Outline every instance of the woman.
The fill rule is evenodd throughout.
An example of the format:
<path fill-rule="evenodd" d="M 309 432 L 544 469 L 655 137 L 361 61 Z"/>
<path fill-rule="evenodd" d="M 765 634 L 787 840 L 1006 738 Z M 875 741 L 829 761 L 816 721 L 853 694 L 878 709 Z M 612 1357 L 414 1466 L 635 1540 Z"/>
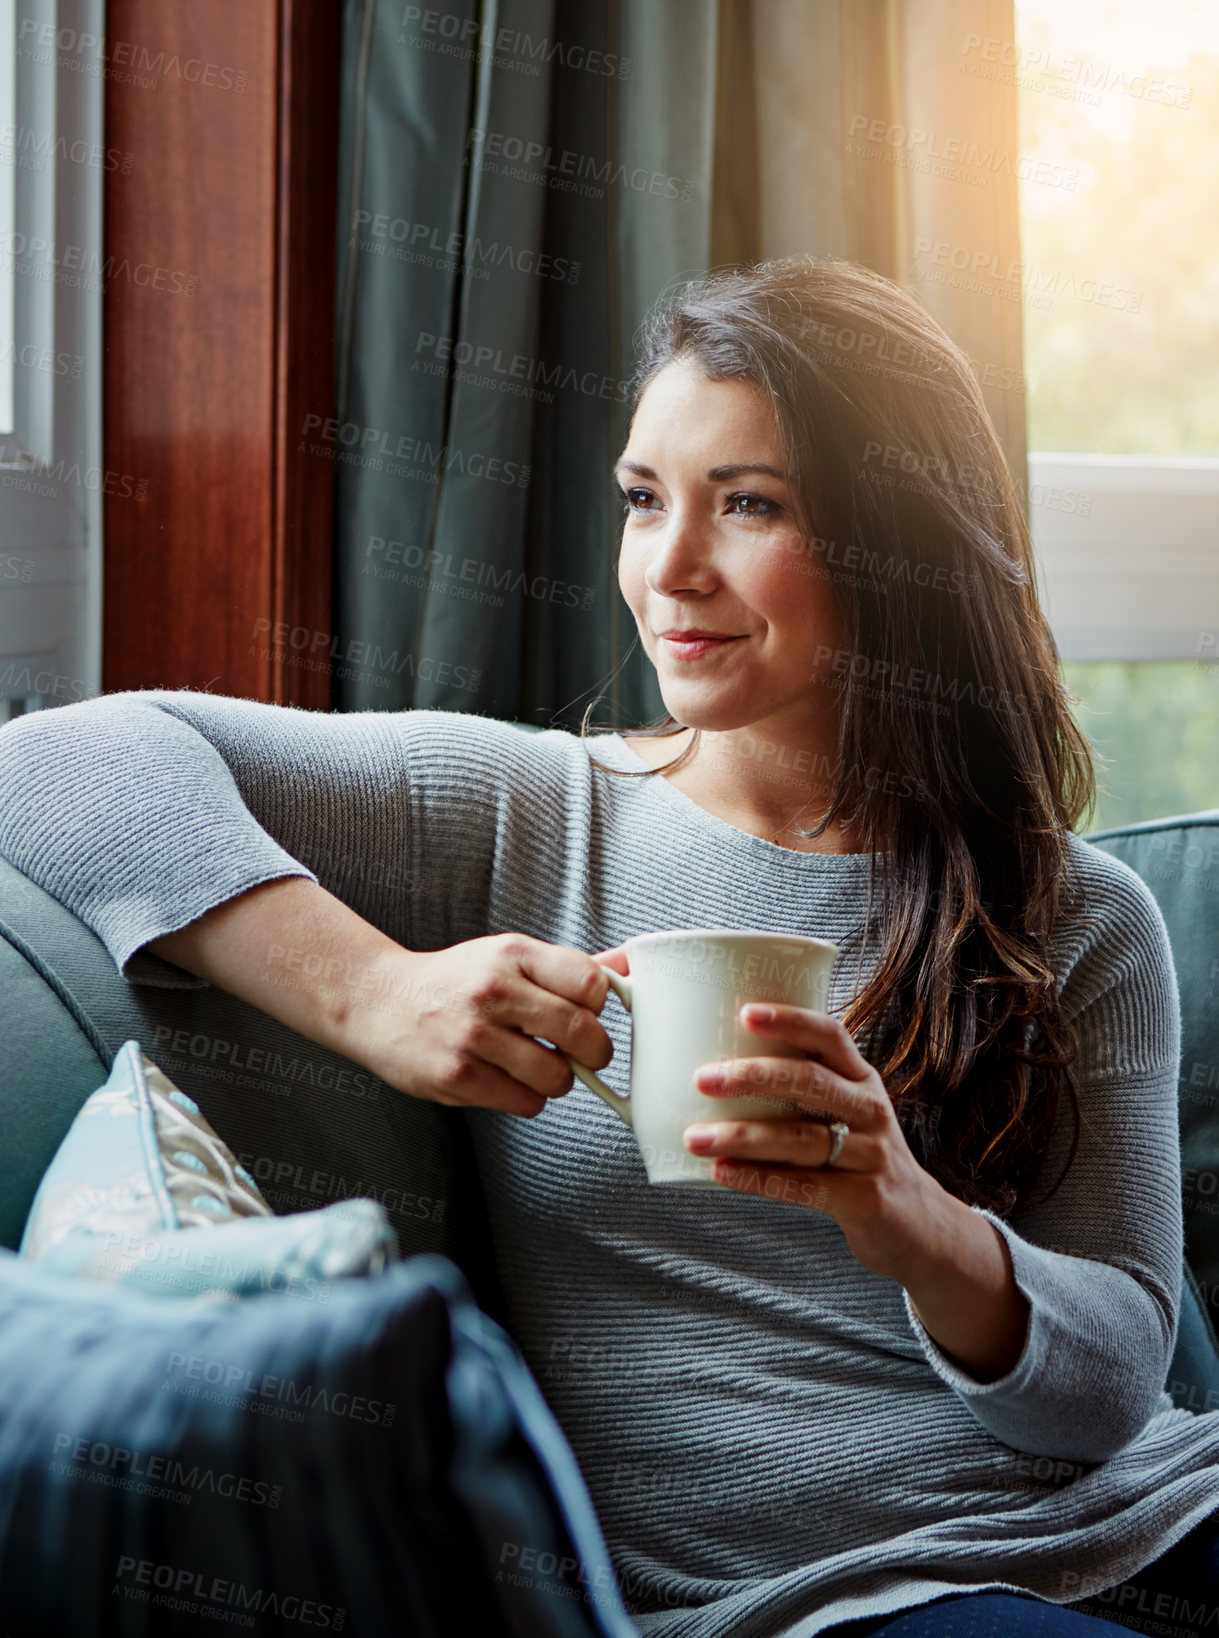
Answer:
<path fill-rule="evenodd" d="M 513 1326 L 579 1457 L 639 1629 L 669 1635 L 1112 1631 L 1071 1604 L 1189 1560 L 1196 1593 L 1219 1499 L 1219 1418 L 1175 1411 L 1163 1390 L 1175 1332 L 1182 1246 L 1175 1100 L 1180 1018 L 1171 955 L 1159 909 L 1133 872 L 1072 835 L 1093 784 L 1035 592 L 1027 531 L 966 359 L 910 298 L 874 274 L 839 263 L 802 260 L 710 279 L 676 293 L 649 325 L 631 434 L 616 471 L 627 512 L 618 574 L 670 714 L 650 733 L 524 736 L 507 724 L 441 711 L 331 718 L 191 694 L 122 695 L 25 719 L 0 734 L 4 853 L 96 929 L 129 978 L 164 981 L 166 961 L 239 994 L 414 1096 L 466 1108 Z M 626 1086 L 626 1033 L 600 964 L 626 969 L 623 940 L 651 928 L 729 925 L 827 936 L 841 947 L 827 1013 L 750 1014 L 758 1055 L 699 1072 L 704 1091 L 777 1083 L 810 1114 L 778 1125 L 711 1124 L 686 1132 L 691 1151 L 714 1156 L 724 1191 L 649 1189 L 631 1133 L 572 1077 L 566 1053 Z M 284 983 L 283 949 L 317 953 L 342 980 L 317 993 Z M 765 1198 L 774 1170 L 816 1180 L 812 1208 Z M 797 1088 L 776 1039 L 806 1053 Z M 378 888 L 405 857 L 411 891 Z M 820 1118 L 828 1109 L 849 1128 L 840 1146 Z"/>

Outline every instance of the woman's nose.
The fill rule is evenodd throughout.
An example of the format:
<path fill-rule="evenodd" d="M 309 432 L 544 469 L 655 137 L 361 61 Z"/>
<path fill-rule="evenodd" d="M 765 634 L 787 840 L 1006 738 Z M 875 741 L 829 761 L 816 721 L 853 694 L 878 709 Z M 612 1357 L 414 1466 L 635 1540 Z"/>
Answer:
<path fill-rule="evenodd" d="M 709 542 L 700 521 L 687 510 L 678 509 L 670 512 L 645 571 L 645 580 L 650 589 L 658 593 L 669 595 L 685 590 L 704 590 L 714 575 Z"/>

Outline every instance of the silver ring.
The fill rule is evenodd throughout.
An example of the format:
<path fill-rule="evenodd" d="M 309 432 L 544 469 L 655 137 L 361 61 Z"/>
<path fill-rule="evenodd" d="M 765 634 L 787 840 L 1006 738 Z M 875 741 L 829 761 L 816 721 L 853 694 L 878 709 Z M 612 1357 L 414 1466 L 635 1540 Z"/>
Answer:
<path fill-rule="evenodd" d="M 840 1155 L 845 1138 L 849 1132 L 849 1127 L 845 1122 L 837 1121 L 828 1124 L 827 1129 L 832 1139 L 828 1155 L 822 1166 L 826 1169 L 833 1168 L 836 1164 Z"/>

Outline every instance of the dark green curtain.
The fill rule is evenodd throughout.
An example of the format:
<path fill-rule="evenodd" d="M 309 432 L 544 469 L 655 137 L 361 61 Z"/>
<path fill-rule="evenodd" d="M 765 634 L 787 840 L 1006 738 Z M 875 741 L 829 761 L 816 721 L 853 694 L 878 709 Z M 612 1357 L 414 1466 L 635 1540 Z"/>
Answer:
<path fill-rule="evenodd" d="M 446 708 L 574 727 L 589 699 L 606 690 L 596 721 L 624 728 L 664 709 L 615 579 L 619 515 L 609 472 L 627 437 L 634 334 L 649 305 L 668 282 L 702 272 L 708 263 L 715 69 L 715 0 L 516 0 L 480 5 L 439 0 L 440 10 L 378 0 L 348 0 L 343 45 L 336 458 L 337 709 Z"/>
<path fill-rule="evenodd" d="M 603 696 L 596 723 L 623 729 L 657 717 L 664 707 L 615 577 L 620 515 L 609 472 L 626 439 L 636 327 L 666 286 L 716 266 L 810 252 L 862 260 L 910 287 L 973 358 L 1018 482 L 1025 472 L 1021 310 L 970 281 L 939 278 L 941 249 L 1018 262 L 1016 89 L 965 72 L 971 38 L 1013 39 L 1013 0 L 483 0 L 346 0 L 342 53 L 337 380 L 335 586 L 335 706 L 340 710 L 436 707 L 574 728 L 590 698 Z M 973 171 L 924 160 L 924 148 L 988 155 Z"/>

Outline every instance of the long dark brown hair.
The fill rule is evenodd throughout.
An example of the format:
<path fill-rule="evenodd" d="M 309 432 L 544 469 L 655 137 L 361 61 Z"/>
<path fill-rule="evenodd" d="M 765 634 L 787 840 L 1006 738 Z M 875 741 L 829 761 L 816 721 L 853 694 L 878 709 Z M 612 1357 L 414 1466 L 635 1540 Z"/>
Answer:
<path fill-rule="evenodd" d="M 1070 1153 L 1049 1194 L 1061 1183 L 1078 1147 L 1080 1112 L 1072 1065 L 1078 1042 L 1060 1007 L 1048 951 L 1069 869 L 1069 833 L 1095 802 L 1090 746 L 1072 716 L 1057 651 L 1036 592 L 1034 559 L 1024 513 L 967 357 L 910 295 L 869 269 L 836 260 L 796 258 L 698 279 L 663 297 L 644 327 L 634 402 L 667 363 L 693 360 L 710 378 L 751 381 L 768 393 L 777 413 L 798 506 L 808 570 L 831 580 L 842 646 L 810 685 L 840 687 L 838 758 L 827 783 L 828 805 L 809 838 L 838 823 L 870 853 L 868 905 L 876 904 L 881 949 L 873 974 L 842 1017 L 885 1083 L 912 1148 L 926 1169 L 957 1197 L 1005 1216 L 1024 1201 L 1065 1098 L 1074 1121 Z M 664 737 L 686 729 L 668 716 L 633 732 Z M 696 731 L 672 769 L 697 756 Z"/>

